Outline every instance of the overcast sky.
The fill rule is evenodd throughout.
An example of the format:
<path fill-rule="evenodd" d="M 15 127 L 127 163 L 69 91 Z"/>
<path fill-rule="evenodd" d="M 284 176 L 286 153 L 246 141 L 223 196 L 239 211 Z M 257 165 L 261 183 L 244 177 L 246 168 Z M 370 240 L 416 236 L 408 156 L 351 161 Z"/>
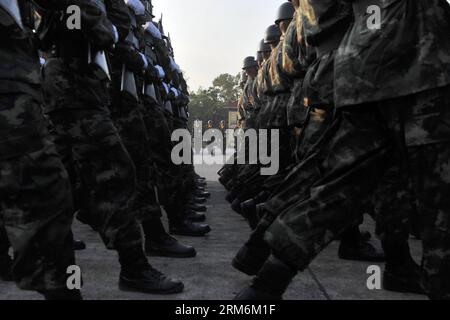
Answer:
<path fill-rule="evenodd" d="M 256 54 L 259 41 L 263 38 L 264 31 L 273 21 L 278 8 L 285 0 L 153 0 L 155 15 L 158 20 L 162 11 L 164 17 L 165 31 L 170 33 L 172 40 L 177 62 L 186 73 L 191 90 L 197 90 L 200 86 L 209 87 L 215 77 L 223 73 L 237 74 L 240 70 L 242 61 L 246 56 Z"/>
<path fill-rule="evenodd" d="M 237 74 L 240 70 L 243 59 L 247 56 L 256 54 L 259 41 L 263 38 L 265 29 L 273 23 L 277 8 L 285 1 L 281 0 L 153 0 L 156 20 L 158 20 L 162 11 L 166 34 L 170 33 L 174 48 L 176 61 L 186 73 L 191 90 L 195 90 L 200 86 L 209 87 L 215 77 L 223 73 Z"/>

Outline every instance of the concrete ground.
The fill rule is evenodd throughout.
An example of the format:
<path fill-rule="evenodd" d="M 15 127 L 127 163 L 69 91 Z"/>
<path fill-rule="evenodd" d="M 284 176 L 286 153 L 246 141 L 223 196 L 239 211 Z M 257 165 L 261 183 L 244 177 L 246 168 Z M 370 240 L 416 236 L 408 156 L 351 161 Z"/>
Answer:
<path fill-rule="evenodd" d="M 230 299 L 249 282 L 250 278 L 233 269 L 230 263 L 234 255 L 249 235 L 249 229 L 243 219 L 231 210 L 225 199 L 225 190 L 217 181 L 218 166 L 199 166 L 197 170 L 202 175 L 208 178 L 208 190 L 212 193 L 207 212 L 208 222 L 213 229 L 210 235 L 204 238 L 194 238 L 178 237 L 181 242 L 195 246 L 198 252 L 197 258 L 181 260 L 162 258 L 150 258 L 153 265 L 170 276 L 183 280 L 185 284 L 185 291 L 181 294 L 169 296 L 149 295 L 119 291 L 117 283 L 119 274 L 119 267 L 116 254 L 105 249 L 98 235 L 87 227 L 76 222 L 73 229 L 76 237 L 87 242 L 88 249 L 77 253 L 77 263 L 82 268 L 84 282 L 83 293 L 85 299 L 94 300 L 128 299 L 135 300 L 164 300 L 168 299 L 187 300 L 215 300 Z M 345 300 L 349 299 L 368 300 L 422 300 L 424 296 L 389 292 L 382 290 L 369 290 L 365 284 L 369 276 L 366 271 L 370 263 L 344 261 L 337 258 L 338 242 L 330 245 L 314 262 L 307 271 L 298 275 L 284 298 L 291 300 Z M 19 291 L 13 283 L 0 282 L 0 300 L 41 299 L 36 293 Z M 419 260 L 421 252 L 420 241 L 411 240 L 414 256 Z M 373 232 L 373 224 L 368 217 L 363 228 Z"/>

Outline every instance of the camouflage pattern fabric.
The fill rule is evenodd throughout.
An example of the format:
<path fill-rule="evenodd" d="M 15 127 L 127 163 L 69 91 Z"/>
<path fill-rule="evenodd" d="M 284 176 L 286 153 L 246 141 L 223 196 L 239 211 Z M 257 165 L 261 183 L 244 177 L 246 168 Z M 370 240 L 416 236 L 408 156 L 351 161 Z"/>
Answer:
<path fill-rule="evenodd" d="M 135 201 L 137 184 L 136 179 L 136 169 L 111 119 L 109 111 L 104 106 L 103 110 L 88 109 L 82 110 L 69 109 L 55 111 L 48 114 L 54 126 L 54 139 L 59 153 L 66 167 L 74 167 L 70 171 L 78 174 L 83 192 L 81 206 L 84 210 L 88 223 L 99 232 L 108 249 L 121 249 L 141 245 L 141 233 L 135 223 L 136 216 L 132 209 Z"/>
<path fill-rule="evenodd" d="M 450 83 L 450 43 L 447 32 L 450 28 L 450 5 L 444 0 L 398 0 L 380 1 L 354 0 L 353 5 L 355 22 L 345 38 L 336 57 L 336 103 L 337 107 L 352 105 L 374 101 L 379 101 L 407 95 L 433 88 L 445 86 Z M 381 9 L 381 29 L 368 30 L 366 10 L 368 5 L 378 5 Z"/>
<path fill-rule="evenodd" d="M 161 216 L 161 211 L 155 195 L 155 185 L 153 167 L 151 159 L 152 152 L 150 149 L 148 132 L 145 124 L 141 106 L 135 101 L 128 96 L 119 94 L 110 107 L 112 118 L 124 145 L 132 160 L 136 169 L 137 189 L 137 193 L 136 200 L 134 204 L 138 219 L 152 218 Z"/>
<path fill-rule="evenodd" d="M 286 261 L 303 270 L 318 253 L 359 217 L 358 212 L 364 208 L 364 201 L 377 186 L 388 182 L 395 192 L 389 192 L 394 201 L 410 202 L 410 197 L 405 194 L 407 179 L 409 179 L 425 223 L 424 234 L 424 285 L 431 298 L 448 298 L 450 291 L 448 277 L 450 251 L 448 250 L 449 224 L 448 202 L 443 194 L 448 192 L 449 179 L 448 166 L 449 160 L 448 141 L 417 146 L 409 146 L 405 143 L 418 133 L 404 130 L 407 122 L 415 122 L 416 110 L 423 110 L 424 104 L 447 110 L 450 105 L 450 91 L 446 88 L 431 90 L 413 96 L 387 101 L 377 105 L 364 105 L 357 108 L 346 108 L 342 110 L 311 153 L 296 169 L 296 174 L 291 174 L 288 179 L 297 181 L 294 198 L 274 196 L 267 204 L 266 211 L 265 224 L 270 226 L 266 234 L 266 239 L 274 250 Z M 390 207 L 388 212 L 379 212 L 377 229 L 381 233 L 406 232 L 401 230 L 392 230 L 393 226 L 386 224 L 392 220 Z M 450 120 L 450 113 L 443 111 L 441 123 Z M 407 217 L 395 217 L 395 221 L 401 221 Z M 284 190 L 284 183 L 278 190 Z M 282 205 L 282 210 L 275 205 Z M 405 225 L 400 223 L 399 228 Z"/>
<path fill-rule="evenodd" d="M 1 157 L 0 162 L 0 227 L 5 233 L 14 252 L 13 276 L 20 288 L 28 290 L 45 291 L 66 288 L 66 268 L 75 263 L 72 245 L 73 240 L 71 230 L 73 210 L 69 177 L 60 160 L 54 146 L 48 138 L 40 105 L 33 95 L 21 94 L 1 94 L 0 99 L 0 126 L 4 137 L 0 142 Z M 16 130 L 21 127 L 29 129 L 29 134 Z M 2 153 L 8 150 L 13 153 Z"/>

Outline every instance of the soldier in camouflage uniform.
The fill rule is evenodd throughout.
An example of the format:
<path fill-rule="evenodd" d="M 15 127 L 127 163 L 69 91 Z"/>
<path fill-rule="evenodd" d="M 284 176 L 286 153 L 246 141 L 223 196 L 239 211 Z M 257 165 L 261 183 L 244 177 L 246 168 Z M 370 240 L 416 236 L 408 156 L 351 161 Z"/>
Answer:
<path fill-rule="evenodd" d="M 277 216 L 264 237 L 273 250 L 273 255 L 258 274 L 251 287 L 240 294 L 241 298 L 280 297 L 297 270 L 303 271 L 317 254 L 349 226 L 356 222 L 371 192 L 380 184 L 385 184 L 383 190 L 391 189 L 383 195 L 402 203 L 409 198 L 406 185 L 412 184 L 424 221 L 423 285 L 430 298 L 448 300 L 450 290 L 448 257 L 449 231 L 448 204 L 444 195 L 448 190 L 448 130 L 450 42 L 444 30 L 449 30 L 450 8 L 445 1 L 420 1 L 396 0 L 377 3 L 382 9 L 382 29 L 368 30 L 366 10 L 373 1 L 353 1 L 354 22 L 343 40 L 335 59 L 335 97 L 336 113 L 330 126 L 298 167 L 297 173 L 290 178 L 302 180 L 296 191 L 300 196 L 281 212 L 269 203 L 265 208 L 267 213 Z M 384 280 L 399 288 L 417 289 L 405 282 L 415 281 L 419 273 L 402 239 L 410 232 L 404 222 L 408 213 L 394 207 L 381 212 L 377 227 L 382 238 L 388 244 L 385 248 L 388 260 Z M 316 25 L 320 18 L 317 14 L 325 3 L 308 2 L 309 21 Z M 269 276 L 283 272 L 284 276 L 268 282 Z M 419 43 L 425 39 L 427 43 Z"/>
<path fill-rule="evenodd" d="M 110 57 L 112 68 L 112 81 L 110 89 L 112 100 L 110 108 L 114 122 L 125 146 L 136 167 L 137 175 L 137 197 L 135 203 L 136 216 L 142 225 L 145 238 L 145 247 L 147 253 L 154 256 L 191 257 L 196 255 L 195 249 L 181 244 L 175 239 L 168 235 L 161 221 L 161 209 L 155 194 L 155 181 L 153 165 L 153 154 L 158 152 L 151 148 L 149 137 L 155 132 L 148 132 L 143 115 L 143 104 L 140 90 L 143 86 L 142 76 L 147 68 L 153 68 L 148 62 L 146 57 L 139 52 L 141 48 L 140 33 L 140 24 L 145 23 L 145 7 L 141 2 L 128 2 L 131 26 L 123 40 L 116 44 L 115 48 Z M 120 21 L 113 16 L 109 18 L 116 26 L 120 26 Z"/>
<path fill-rule="evenodd" d="M 150 20 L 145 27 L 145 53 L 147 57 L 155 66 L 156 72 L 152 79 L 148 79 L 148 83 L 152 82 L 156 93 L 155 97 L 144 96 L 144 119 L 150 133 L 149 138 L 151 149 L 157 151 L 151 154 L 155 166 L 156 182 L 159 192 L 159 199 L 168 215 L 171 233 L 188 236 L 203 236 L 210 231 L 209 225 L 196 223 L 205 219 L 204 215 L 197 213 L 196 210 L 206 211 L 206 207 L 199 206 L 189 194 L 189 189 L 195 181 L 188 179 L 180 166 L 174 165 L 171 159 L 171 153 L 173 145 L 171 138 L 171 133 L 174 129 L 174 111 L 178 110 L 176 103 L 181 97 L 179 70 L 172 57 L 159 26 Z M 172 88 L 167 84 L 172 82 Z"/>
<path fill-rule="evenodd" d="M 130 27 L 128 10 L 122 0 L 108 0 L 104 2 L 80 1 L 82 29 L 68 30 L 65 25 L 67 3 L 60 1 L 56 4 L 42 3 L 44 17 L 40 32 L 43 49 L 47 51 L 52 50 L 51 57 L 47 62 L 43 72 L 46 103 L 45 110 L 53 124 L 56 145 L 65 165 L 74 176 L 73 181 L 79 178 L 81 185 L 77 203 L 84 214 L 83 221 L 99 232 L 108 249 L 117 250 L 121 264 L 120 289 L 153 293 L 171 293 L 183 291 L 183 283 L 168 278 L 150 266 L 143 251 L 143 241 L 139 225 L 136 219 L 135 201 L 137 194 L 136 169 L 112 121 L 109 108 L 110 98 L 108 92 L 108 72 L 103 68 L 98 68 L 99 64 L 89 63 L 89 56 L 96 57 L 104 50 L 110 50 L 117 40 L 123 41 Z M 107 18 L 107 14 L 121 22 L 118 29 Z"/>
<path fill-rule="evenodd" d="M 50 140 L 41 108 L 42 104 L 39 57 L 32 39 L 32 30 L 34 26 L 29 2 L 20 0 L 0 4 L 0 32 L 3 40 L 0 55 L 2 62 L 0 70 L 0 154 L 0 232 L 1 254 L 0 263 L 11 263 L 7 255 L 10 243 L 14 253 L 14 261 L 12 265 L 12 276 L 21 289 L 38 291 L 44 295 L 46 299 L 82 299 L 78 290 L 70 291 L 66 287 L 67 267 L 76 264 L 72 247 L 73 239 L 71 229 L 73 214 L 71 191 L 69 177 L 58 156 L 54 145 Z"/>

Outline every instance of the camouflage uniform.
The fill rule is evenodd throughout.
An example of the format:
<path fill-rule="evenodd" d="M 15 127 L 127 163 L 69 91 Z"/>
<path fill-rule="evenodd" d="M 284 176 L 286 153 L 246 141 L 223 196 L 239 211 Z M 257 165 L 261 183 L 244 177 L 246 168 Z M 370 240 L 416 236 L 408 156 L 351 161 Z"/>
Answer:
<path fill-rule="evenodd" d="M 54 146 L 50 141 L 41 107 L 39 58 L 30 36 L 33 25 L 24 18 L 30 15 L 25 1 L 18 1 L 26 30 L 22 32 L 0 7 L 0 33 L 3 39 L 0 54 L 1 62 L 0 71 L 0 229 L 3 234 L 2 246 L 10 243 L 14 252 L 13 276 L 21 289 L 44 291 L 62 290 L 66 288 L 67 267 L 76 263 L 72 247 L 73 240 L 71 230 L 73 211 L 69 178 L 57 154 Z"/>
<path fill-rule="evenodd" d="M 44 81 L 43 86 L 46 103 L 45 110 L 53 124 L 55 143 L 66 167 L 73 174 L 72 181 L 79 179 L 81 185 L 78 204 L 83 214 L 83 221 L 88 223 L 99 232 L 107 248 L 121 251 L 142 245 L 142 237 L 132 209 L 136 195 L 136 170 L 111 119 L 108 107 L 110 100 L 107 87 L 107 80 L 100 79 L 87 63 L 88 42 L 93 43 L 97 49 L 109 49 L 114 42 L 113 28 L 104 11 L 92 1 L 80 1 L 83 30 L 69 30 L 59 22 L 65 23 L 65 19 L 60 20 L 54 18 L 65 14 L 64 2 L 54 4 L 45 12 L 43 26 L 49 26 L 47 35 L 42 34 L 43 45 L 53 46 L 52 58 L 47 61 L 43 73 Z M 108 9 L 113 10 L 114 6 L 121 3 L 112 1 L 104 2 Z"/>
<path fill-rule="evenodd" d="M 450 43 L 444 30 L 448 30 L 450 22 L 449 7 L 445 1 L 392 0 L 378 3 L 383 9 L 381 30 L 367 30 L 366 11 L 369 1 L 354 1 L 353 6 L 355 21 L 342 43 L 335 60 L 336 70 L 335 102 L 338 107 L 335 118 L 314 149 L 298 167 L 298 175 L 290 178 L 300 178 L 303 183 L 294 191 L 301 196 L 286 205 L 267 232 L 266 239 L 284 261 L 303 270 L 316 255 L 354 220 L 363 206 L 363 202 L 379 183 L 387 183 L 396 192 L 390 197 L 405 198 L 406 183 L 410 182 L 418 200 L 419 208 L 424 219 L 424 285 L 430 298 L 449 298 L 450 288 L 448 259 L 449 245 L 448 203 L 444 194 L 448 193 L 449 131 L 449 71 Z M 379 225 L 381 234 L 389 234 L 389 225 Z M 389 221 L 389 214 L 383 211 L 380 218 Z M 268 211 L 275 214 L 274 206 L 269 206 Z"/>
<path fill-rule="evenodd" d="M 184 210 L 187 186 L 186 188 L 187 181 L 181 167 L 174 165 L 171 158 L 171 154 L 173 146 L 171 139 L 171 134 L 175 127 L 175 118 L 174 114 L 175 106 L 173 102 L 174 98 L 164 88 L 163 82 L 170 83 L 179 79 L 176 73 L 171 66 L 170 53 L 163 40 L 147 35 L 145 38 L 145 46 L 149 47 L 145 51 L 147 56 L 153 64 L 159 65 L 163 68 L 165 75 L 163 80 L 156 77 L 150 77 L 147 81 L 154 84 L 156 91 L 156 100 L 143 96 L 144 106 L 144 120 L 148 131 L 149 143 L 152 152 L 151 156 L 154 167 L 155 181 L 158 190 L 159 200 L 163 206 L 168 215 L 169 220 L 173 221 L 179 219 Z M 164 108 L 168 100 L 173 107 L 169 110 Z"/>
<path fill-rule="evenodd" d="M 120 25 L 124 32 L 110 57 L 112 68 L 112 80 L 110 90 L 112 101 L 110 107 L 112 118 L 125 147 L 129 154 L 136 168 L 137 188 L 137 195 L 134 207 L 136 211 L 138 219 L 154 218 L 157 219 L 161 217 L 161 211 L 155 195 L 153 171 L 151 159 L 153 153 L 149 144 L 149 133 L 144 121 L 144 108 L 139 89 L 143 86 L 141 77 L 135 76 L 143 73 L 145 65 L 143 59 L 139 53 L 141 43 L 138 38 L 140 36 L 135 14 L 123 4 L 127 15 L 124 17 L 111 17 L 109 18 L 116 27 Z M 132 77 L 129 81 L 134 81 L 136 88 L 136 92 L 130 93 L 122 90 L 121 86 L 122 82 L 123 68 L 133 73 Z M 129 35 L 135 36 L 136 44 L 130 43 Z M 117 12 L 117 10 L 110 10 L 110 12 Z"/>

